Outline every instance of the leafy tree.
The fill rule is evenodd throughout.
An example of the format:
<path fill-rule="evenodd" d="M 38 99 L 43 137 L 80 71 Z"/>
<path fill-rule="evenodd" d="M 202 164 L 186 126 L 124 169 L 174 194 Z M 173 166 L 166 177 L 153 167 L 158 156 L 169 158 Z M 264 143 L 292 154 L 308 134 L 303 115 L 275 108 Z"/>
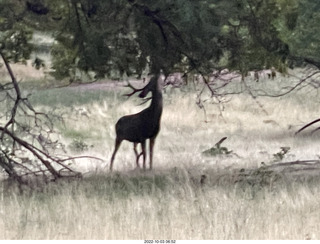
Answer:
<path fill-rule="evenodd" d="M 161 69 L 168 73 L 175 69 L 194 70 L 204 72 L 223 67 L 238 70 L 245 74 L 248 70 L 266 68 L 274 66 L 280 71 L 284 69 L 285 60 L 289 54 L 289 42 L 291 50 L 299 50 L 296 35 L 305 24 L 305 20 L 302 10 L 316 9 L 317 2 L 313 0 L 300 0 L 300 7 L 296 1 L 280 0 L 235 0 L 231 1 L 221 0 L 203 0 L 199 1 L 185 0 L 169 1 L 117 0 L 57 0 L 53 1 L 43 0 L 29 0 L 22 2 L 15 0 L 8 3 L 1 2 L 1 23 L 2 30 L 18 32 L 19 28 L 28 40 L 33 30 L 37 30 L 50 32 L 56 40 L 52 50 L 53 60 L 53 67 L 57 79 L 75 75 L 76 68 L 85 72 L 93 71 L 97 78 L 106 76 L 139 75 L 147 69 L 152 72 Z M 309 37 L 313 31 L 308 28 L 309 35 L 304 35 L 305 39 L 311 41 Z M 298 22 L 298 28 L 295 28 L 298 16 L 303 16 L 303 20 Z M 30 52 L 31 45 L 26 44 L 22 46 Z M 304 39 L 299 37 L 300 47 Z M 296 51 L 297 55 L 304 53 Z"/>
<path fill-rule="evenodd" d="M 320 68 L 320 49 L 319 45 L 320 37 L 320 29 L 319 25 L 320 17 L 320 2 L 315 0 L 300 0 L 294 4 L 292 8 L 287 14 L 288 16 L 286 24 L 281 26 L 282 33 L 281 38 L 289 44 L 290 49 L 291 53 L 290 60 L 292 61 L 291 65 L 302 65 L 304 62 L 315 65 L 318 68 Z"/>
<path fill-rule="evenodd" d="M 230 59 L 229 64 L 232 69 L 237 69 L 245 73 L 250 70 L 275 67 L 282 72 L 284 68 L 283 65 L 289 53 L 287 44 L 280 39 L 278 31 L 274 23 L 280 17 L 282 13 L 281 9 L 277 1 L 251 1 L 236 1 L 236 3 L 229 12 L 234 13 L 227 23 L 224 28 L 227 36 L 227 41 L 231 40 L 229 47 Z"/>
<path fill-rule="evenodd" d="M 275 22 L 283 12 L 278 2 L 274 0 L 248 1 L 241 0 L 227 1 L 223 0 L 215 1 L 191 1 L 179 0 L 174 2 L 170 1 L 152 1 L 130 0 L 108 1 L 94 0 L 68 1 L 68 15 L 63 15 L 56 28 L 63 26 L 64 30 L 57 35 L 57 43 L 53 49 L 54 62 L 53 66 L 60 78 L 74 73 L 69 68 L 77 68 L 86 72 L 93 70 L 98 78 L 107 75 L 139 75 L 148 68 L 151 72 L 162 69 L 165 73 L 169 73 L 176 69 L 195 70 L 205 73 L 215 68 L 226 67 L 239 70 L 244 73 L 252 69 L 275 66 L 279 69 L 283 69 L 283 63 L 289 52 L 288 47 L 279 37 Z"/>

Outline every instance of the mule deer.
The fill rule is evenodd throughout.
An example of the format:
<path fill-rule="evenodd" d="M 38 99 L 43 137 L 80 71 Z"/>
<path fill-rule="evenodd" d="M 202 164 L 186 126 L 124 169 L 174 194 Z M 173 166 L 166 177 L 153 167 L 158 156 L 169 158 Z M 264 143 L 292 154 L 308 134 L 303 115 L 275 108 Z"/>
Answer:
<path fill-rule="evenodd" d="M 137 114 L 129 115 L 120 118 L 116 124 L 116 133 L 115 148 L 111 158 L 110 171 L 112 171 L 114 159 L 122 141 L 127 140 L 134 143 L 134 150 L 136 157 L 136 164 L 139 168 L 139 158 L 142 154 L 143 158 L 143 165 L 144 171 L 146 168 L 146 140 L 150 138 L 150 169 L 152 169 L 152 164 L 154 143 L 160 129 L 160 122 L 163 106 L 162 98 L 161 75 L 156 75 L 151 78 L 149 83 L 142 89 L 136 89 L 129 83 L 129 87 L 134 90 L 126 96 L 131 96 L 137 92 L 142 91 L 139 95 L 139 97 L 143 98 L 150 92 L 152 93 L 151 102 L 150 106 Z M 137 149 L 137 144 L 141 144 L 142 153 L 138 154 Z"/>

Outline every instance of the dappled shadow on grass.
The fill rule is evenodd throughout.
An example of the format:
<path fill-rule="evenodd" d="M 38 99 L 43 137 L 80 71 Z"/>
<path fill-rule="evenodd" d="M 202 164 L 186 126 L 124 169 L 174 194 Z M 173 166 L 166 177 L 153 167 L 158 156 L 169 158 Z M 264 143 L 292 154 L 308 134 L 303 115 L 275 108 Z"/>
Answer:
<path fill-rule="evenodd" d="M 197 195 L 199 192 L 204 193 L 208 191 L 219 189 L 235 192 L 240 195 L 244 193 L 253 198 L 264 192 L 276 193 L 283 188 L 289 189 L 295 186 L 315 186 L 320 184 L 320 162 L 305 163 L 297 161 L 292 163 L 281 163 L 249 169 L 218 169 L 213 167 L 202 170 L 191 168 L 179 168 L 177 167 L 144 172 L 140 171 L 105 173 L 100 173 L 81 178 L 66 178 L 46 183 L 38 179 L 31 180 L 28 185 L 19 185 L 9 180 L 5 180 L 0 183 L 0 190 L 3 196 L 11 197 L 15 195 L 38 198 L 42 200 L 61 195 L 67 195 L 71 197 L 98 198 L 107 201 L 134 196 L 160 197 L 164 195 L 172 195 L 184 198 Z"/>

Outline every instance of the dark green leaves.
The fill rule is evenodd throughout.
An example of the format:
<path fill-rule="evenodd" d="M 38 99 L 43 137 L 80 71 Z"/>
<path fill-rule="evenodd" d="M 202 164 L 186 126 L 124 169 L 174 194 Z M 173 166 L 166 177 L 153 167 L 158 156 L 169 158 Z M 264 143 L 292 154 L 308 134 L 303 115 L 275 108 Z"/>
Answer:
<path fill-rule="evenodd" d="M 245 73 L 250 70 L 274 67 L 281 71 L 285 66 L 290 50 L 299 55 L 306 54 L 313 59 L 318 52 L 318 14 L 319 4 L 314 0 L 231 0 L 206 0 L 198 1 L 188 0 L 164 1 L 120 0 L 63 0 L 45 1 L 29 0 L 22 6 L 18 0 L 7 2 L 0 2 L 0 47 L 7 52 L 10 59 L 17 61 L 27 58 L 31 50 L 30 39 L 32 31 L 49 32 L 56 40 L 52 48 L 53 66 L 56 78 L 72 77 L 79 71 L 92 74 L 97 78 L 108 76 L 115 78 L 125 75 L 132 76 L 139 76 L 144 72 L 156 72 L 161 69 L 166 73 L 178 70 L 208 73 L 214 69 L 227 68 Z"/>

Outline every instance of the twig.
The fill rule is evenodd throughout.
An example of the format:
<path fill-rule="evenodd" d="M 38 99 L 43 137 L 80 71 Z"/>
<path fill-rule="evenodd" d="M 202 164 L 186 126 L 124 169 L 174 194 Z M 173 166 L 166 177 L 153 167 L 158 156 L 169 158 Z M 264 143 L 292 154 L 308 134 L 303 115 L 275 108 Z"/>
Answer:
<path fill-rule="evenodd" d="M 72 160 L 85 158 L 98 160 L 100 161 L 104 161 L 104 159 L 92 156 L 77 156 L 73 157 L 70 157 L 63 159 L 58 160 L 61 162 L 70 161 Z"/>
<path fill-rule="evenodd" d="M 282 166 L 300 165 L 312 166 L 313 165 L 320 164 L 320 160 L 296 160 L 298 161 L 286 162 L 280 163 L 267 166 L 267 168 L 272 168 Z"/>
<path fill-rule="evenodd" d="M 301 85 L 307 80 L 311 78 L 313 76 L 320 73 L 320 70 L 319 70 L 317 71 L 316 71 L 302 79 L 300 79 L 300 81 L 294 86 L 287 90 L 287 91 L 280 94 L 278 94 L 274 95 L 265 93 L 266 94 L 259 94 L 259 96 L 263 96 L 272 97 L 274 98 L 284 96 L 290 93 L 296 89 Z"/>
<path fill-rule="evenodd" d="M 320 119 L 317 119 L 313 121 L 304 126 L 295 133 L 295 135 L 296 135 L 305 129 L 314 124 L 320 121 Z"/>

